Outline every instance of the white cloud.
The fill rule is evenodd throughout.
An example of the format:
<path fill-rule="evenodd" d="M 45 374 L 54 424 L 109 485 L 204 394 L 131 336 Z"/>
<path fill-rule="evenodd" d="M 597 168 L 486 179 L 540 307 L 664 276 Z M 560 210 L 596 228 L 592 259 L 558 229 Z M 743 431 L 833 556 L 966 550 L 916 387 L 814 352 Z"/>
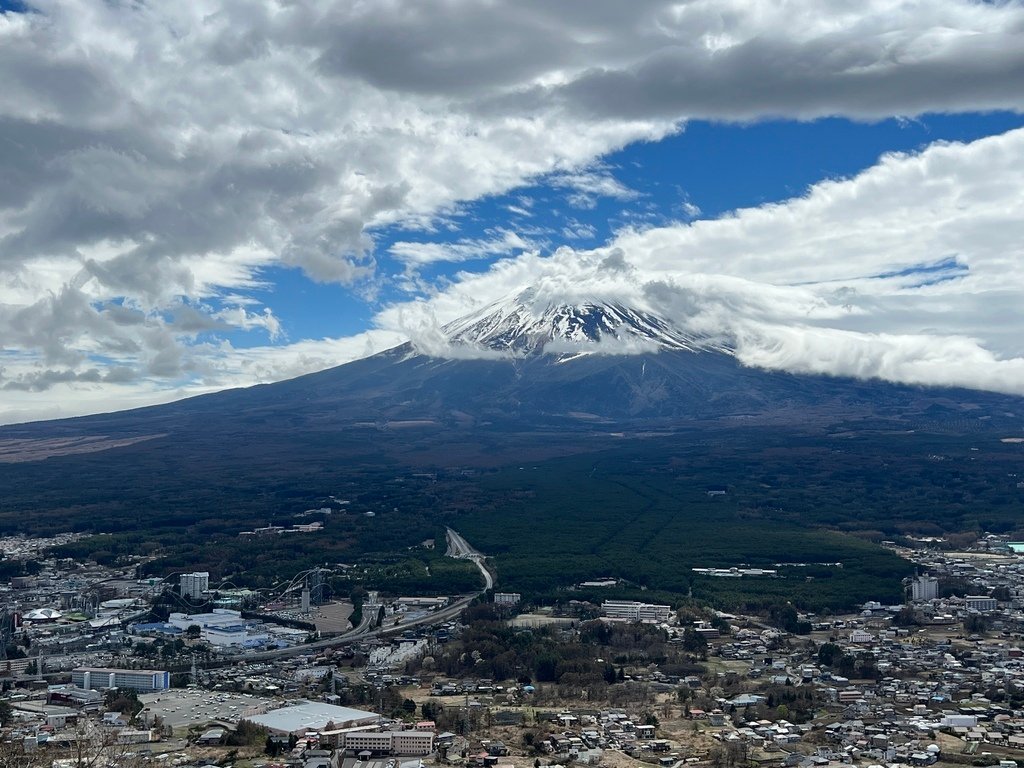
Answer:
<path fill-rule="evenodd" d="M 965 144 L 939 143 L 916 155 L 891 155 L 852 179 L 824 181 L 792 201 L 737 211 L 722 218 L 621 233 L 607 246 L 586 252 L 563 247 L 547 258 L 535 253 L 501 261 L 482 274 L 467 274 L 428 301 L 401 305 L 380 313 L 380 324 L 413 335 L 439 326 L 528 285 L 536 285 L 539 303 L 598 298 L 636 305 L 670 318 L 685 330 L 734 347 L 742 361 L 754 366 L 921 384 L 963 386 L 1024 395 L 1024 261 L 1024 133 L 1023 129 Z"/>
<path fill-rule="evenodd" d="M 591 342 L 577 342 L 561 339 L 556 339 L 544 345 L 543 354 L 558 356 L 563 361 L 582 355 L 599 355 L 624 356 L 648 354 L 657 352 L 659 348 L 656 342 L 628 336 L 619 337 L 607 336 L 599 340 Z"/>
<path fill-rule="evenodd" d="M 937 293 L 996 287 L 1021 274 L 1023 222 L 1019 217 L 1024 201 L 1020 163 L 1024 153 L 1024 129 L 966 144 L 937 144 L 917 155 L 892 154 L 852 180 L 825 181 L 814 186 L 805 197 L 737 212 L 721 219 L 622 234 L 615 243 L 633 258 L 651 268 L 726 273 L 763 281 L 793 283 L 830 281 L 867 289 L 865 281 L 876 283 L 869 292 L 900 290 L 924 279 L 920 274 L 872 280 L 874 276 L 958 258 L 970 273 L 956 284 L 929 288 Z"/>
<path fill-rule="evenodd" d="M 372 330 L 352 337 L 304 341 L 239 349 L 224 344 L 206 348 L 201 359 L 204 376 L 200 379 L 174 382 L 169 386 L 165 378 L 124 368 L 110 367 L 103 371 L 92 369 L 79 374 L 70 374 L 65 370 L 44 370 L 31 362 L 7 356 L 0 360 L 0 423 L 12 423 L 106 412 L 167 402 L 229 388 L 283 380 L 359 359 L 396 346 L 405 340 L 401 334 L 380 330 Z"/>
<path fill-rule="evenodd" d="M 285 345 L 269 345 L 239 349 L 224 344 L 209 357 L 214 371 L 209 380 L 219 388 L 226 386 L 247 386 L 254 383 L 266 383 L 295 377 L 372 355 L 403 343 L 405 339 L 402 334 L 384 330 L 372 330 L 349 337 L 331 339 L 305 340 Z"/>
<path fill-rule="evenodd" d="M 687 200 L 681 204 L 681 209 L 687 218 L 697 218 L 701 213 L 701 209 L 693 203 Z"/>
<path fill-rule="evenodd" d="M 828 328 L 770 326 L 743 329 L 738 358 L 747 365 L 799 373 L 824 374 L 918 385 L 966 387 L 1020 395 L 1024 394 L 1024 357 L 1001 359 L 980 345 L 977 340 L 964 337 L 910 334 L 865 334 Z"/>
<path fill-rule="evenodd" d="M 570 219 L 562 229 L 562 236 L 568 240 L 591 239 L 596 236 L 596 229 L 593 225 L 582 222 L 575 219 Z"/>
<path fill-rule="evenodd" d="M 597 198 L 603 197 L 624 201 L 636 199 L 639 195 L 636 191 L 629 188 L 613 176 L 609 170 L 602 167 L 596 167 L 563 174 L 558 174 L 547 180 L 550 186 L 557 188 L 566 188 L 572 191 L 565 198 L 574 208 L 591 209 L 597 205 Z"/>
<path fill-rule="evenodd" d="M 390 254 L 399 260 L 411 266 L 417 266 L 437 262 L 458 262 L 498 256 L 504 256 L 535 248 L 534 243 L 515 232 L 503 229 L 499 229 L 488 238 L 472 239 L 462 239 L 455 242 L 423 242 L 401 241 L 392 244 L 388 249 Z"/>
<path fill-rule="evenodd" d="M 5 382 L 102 387 L 108 368 L 151 383 L 149 393 L 214 376 L 216 345 L 189 329 L 206 326 L 216 333 L 255 328 L 280 341 L 282 328 L 266 285 L 272 267 L 294 267 L 316 281 L 339 283 L 372 295 L 379 270 L 372 234 L 389 225 L 431 231 L 461 205 L 541 179 L 561 179 L 576 205 L 587 207 L 601 195 L 628 201 L 634 194 L 600 165 L 600 158 L 630 142 L 660 139 L 693 118 L 736 120 L 837 115 L 864 118 L 951 110 L 1024 109 L 1024 5 L 963 0 L 832 2 L 623 2 L 599 0 L 581 4 L 425 0 L 367 3 L 200 0 L 186 3 L 121 4 L 92 0 L 28 0 L 32 13 L 0 13 L 0 324 Z M 957 256 L 971 269 L 965 283 L 982 296 L 1007 278 L 992 267 L 1001 257 L 1012 263 L 1014 229 L 992 236 L 1005 218 L 983 198 L 988 193 L 1012 207 L 1018 201 L 984 177 L 1020 160 L 1019 147 L 1008 139 L 1002 159 L 986 148 L 946 148 L 916 159 L 890 158 L 854 185 L 821 186 L 805 201 L 663 231 L 623 234 L 615 244 L 651 273 L 730 273 L 769 283 L 835 279 L 857 293 L 854 303 L 901 290 L 897 278 L 864 283 L 870 273 Z M 409 264 L 501 256 L 531 242 L 522 231 L 446 247 L 406 243 L 399 253 Z M 572 253 L 547 260 L 529 253 L 491 271 L 488 281 L 530 280 L 578 257 Z M 990 217 L 951 205 L 957 164 L 974 151 L 984 156 L 958 192 Z M 944 201 L 943 216 L 925 215 L 920 226 L 894 214 L 928 194 Z M 437 308 L 476 303 L 458 284 Z M 857 236 L 875 243 L 874 257 L 858 251 Z M 939 286 L 912 291 L 917 295 L 944 294 Z"/>

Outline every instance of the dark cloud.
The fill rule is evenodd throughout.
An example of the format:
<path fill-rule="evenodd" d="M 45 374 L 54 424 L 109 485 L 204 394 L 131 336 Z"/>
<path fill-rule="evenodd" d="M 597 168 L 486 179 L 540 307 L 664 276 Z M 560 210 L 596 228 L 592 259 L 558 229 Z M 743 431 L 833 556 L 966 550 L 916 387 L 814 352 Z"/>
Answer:
<path fill-rule="evenodd" d="M 230 326 L 222 320 L 191 306 L 182 306 L 175 309 L 172 314 L 173 318 L 173 327 L 179 332 L 191 334 L 206 332 L 227 330 Z"/>
<path fill-rule="evenodd" d="M 96 367 L 78 372 L 69 369 L 57 370 L 45 370 L 23 375 L 15 379 L 4 381 L 3 390 L 14 391 L 43 392 L 58 384 L 77 383 L 99 383 L 104 380 L 104 376 Z"/>
<path fill-rule="evenodd" d="M 882 46 L 867 46 L 855 39 L 830 36 L 800 44 L 783 39 L 755 38 L 713 55 L 691 45 L 674 46 L 658 52 L 635 67 L 619 70 L 602 68 L 590 70 L 568 84 L 551 88 L 535 87 L 522 98 L 521 105 L 558 100 L 567 108 L 597 118 L 618 117 L 624 119 L 687 116 L 727 120 L 752 120 L 769 116 L 812 118 L 839 114 L 872 119 L 898 114 L 908 116 L 929 112 L 1002 109 L 1019 110 L 1023 104 L 1018 94 L 1024 89 L 1024 34 L 997 35 L 949 46 L 946 56 L 937 60 L 900 62 L 897 57 L 879 59 Z"/>
<path fill-rule="evenodd" d="M 138 374 L 134 369 L 124 366 L 114 366 L 102 371 L 97 368 L 89 368 L 85 370 L 77 371 L 70 369 L 44 369 L 22 374 L 15 378 L 7 379 L 0 371 L 0 388 L 8 391 L 43 392 L 62 384 L 97 384 L 101 383 L 116 384 L 130 384 L 139 380 Z"/>
<path fill-rule="evenodd" d="M 382 89 L 466 100 L 468 109 L 488 113 L 532 113 L 557 108 L 586 119 L 665 119 L 698 118 L 748 120 L 769 116 L 812 117 L 842 114 L 866 118 L 966 109 L 1021 109 L 1024 66 L 1024 11 L 1018 6 L 938 2 L 925 7 L 865 1 L 854 13 L 841 1 L 782 5 L 755 2 L 681 5 L 669 2 L 505 3 L 410 2 L 394 2 L 387 11 L 373 5 L 329 15 L 323 31 L 325 49 L 317 61 L 322 70 L 336 77 L 355 77 Z"/>
<path fill-rule="evenodd" d="M 483 4 L 470 2 L 397 2 L 388 12 L 371 5 L 331 15 L 323 35 L 328 41 L 318 63 L 324 72 L 337 77 L 357 77 L 377 87 L 402 92 L 466 98 L 494 93 L 494 89 L 516 89 L 561 67 L 577 68 L 593 61 L 628 57 L 636 43 L 664 37 L 646 24 L 662 3 L 646 0 L 642 2 L 504 2 Z"/>

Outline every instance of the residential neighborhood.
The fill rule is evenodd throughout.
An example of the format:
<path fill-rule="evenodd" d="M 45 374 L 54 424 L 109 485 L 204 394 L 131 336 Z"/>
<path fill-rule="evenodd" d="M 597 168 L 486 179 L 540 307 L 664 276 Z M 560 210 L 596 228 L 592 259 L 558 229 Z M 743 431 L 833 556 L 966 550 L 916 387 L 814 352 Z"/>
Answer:
<path fill-rule="evenodd" d="M 6 631 L 2 671 L 4 746 L 57 764 L 73 745 L 87 742 L 111 751 L 110 764 L 322 766 L 453 764 L 499 766 L 589 764 L 683 766 L 775 765 L 784 767 L 967 765 L 1008 767 L 1024 755 L 1024 561 L 1012 542 L 990 535 L 961 553 L 942 549 L 930 540 L 897 549 L 918 567 L 901 604 L 866 603 L 849 615 L 794 614 L 790 632 L 770 617 L 713 611 L 698 618 L 663 604 L 618 600 L 554 607 L 528 604 L 519 594 L 484 596 L 513 633 L 538 633 L 563 645 L 592 641 L 595 624 L 624 631 L 633 625 L 691 663 L 685 668 L 639 657 L 611 658 L 606 682 L 589 692 L 520 674 L 517 679 L 446 675 L 438 666 L 465 639 L 474 619 L 443 614 L 457 596 L 383 599 L 371 594 L 373 618 L 332 634 L 318 629 L 317 619 L 340 608 L 312 600 L 307 586 L 260 601 L 238 589 L 211 590 L 208 574 L 190 572 L 162 581 L 134 578 L 130 570 L 46 559 L 43 554 L 54 540 L 4 539 L 4 549 L 39 564 L 30 575 L 13 577 L 3 589 Z M 593 582 L 613 589 L 613 579 Z M 742 578 L 774 577 L 744 572 Z"/>

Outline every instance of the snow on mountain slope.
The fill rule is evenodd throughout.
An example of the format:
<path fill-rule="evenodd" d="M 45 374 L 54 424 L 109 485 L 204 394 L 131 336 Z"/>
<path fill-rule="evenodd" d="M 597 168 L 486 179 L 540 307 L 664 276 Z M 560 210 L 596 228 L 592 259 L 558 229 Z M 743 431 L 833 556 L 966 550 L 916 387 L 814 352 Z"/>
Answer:
<path fill-rule="evenodd" d="M 655 314 L 613 302 L 587 301 L 576 303 L 539 303 L 534 290 L 528 289 L 513 296 L 487 306 L 444 327 L 444 333 L 452 345 L 480 348 L 519 357 L 537 354 L 553 354 L 564 360 L 591 354 L 611 354 L 624 355 L 650 353 L 662 350 L 682 350 L 694 352 L 705 350 L 728 351 L 722 346 L 682 331 Z"/>

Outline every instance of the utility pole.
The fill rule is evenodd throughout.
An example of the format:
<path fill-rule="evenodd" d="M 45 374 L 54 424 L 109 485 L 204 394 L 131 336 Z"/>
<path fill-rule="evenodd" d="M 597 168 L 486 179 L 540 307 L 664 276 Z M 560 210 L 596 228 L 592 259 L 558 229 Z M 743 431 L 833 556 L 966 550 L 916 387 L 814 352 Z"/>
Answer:
<path fill-rule="evenodd" d="M 0 661 L 7 659 L 7 646 L 11 640 L 13 633 L 13 617 L 8 607 L 4 606 L 0 613 Z"/>

